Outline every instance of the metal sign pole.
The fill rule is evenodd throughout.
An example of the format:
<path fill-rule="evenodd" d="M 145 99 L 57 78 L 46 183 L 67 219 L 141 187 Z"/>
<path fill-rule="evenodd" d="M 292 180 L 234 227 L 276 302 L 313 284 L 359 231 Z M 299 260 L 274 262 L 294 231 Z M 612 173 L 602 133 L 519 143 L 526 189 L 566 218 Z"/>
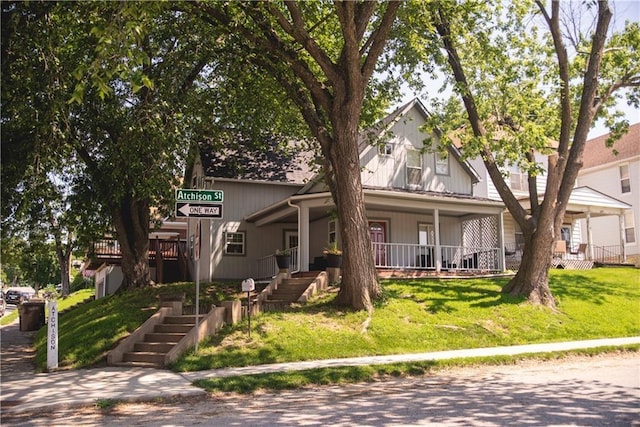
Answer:
<path fill-rule="evenodd" d="M 201 221 L 199 217 L 197 220 L 196 233 L 195 237 L 197 240 L 195 251 L 196 255 L 196 287 L 195 310 L 195 328 L 196 332 L 195 341 L 195 353 L 197 354 L 198 350 L 199 336 L 199 312 L 200 272 L 200 249 L 201 241 L 200 237 L 201 229 Z"/>

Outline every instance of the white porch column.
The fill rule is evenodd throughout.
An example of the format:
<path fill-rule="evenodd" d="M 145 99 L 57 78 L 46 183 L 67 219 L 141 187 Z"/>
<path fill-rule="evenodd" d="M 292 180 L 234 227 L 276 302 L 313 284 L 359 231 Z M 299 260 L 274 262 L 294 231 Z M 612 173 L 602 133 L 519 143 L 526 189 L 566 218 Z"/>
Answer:
<path fill-rule="evenodd" d="M 626 259 L 625 240 L 626 242 L 625 235 L 625 223 L 624 214 L 620 214 L 619 217 L 620 240 L 620 241 L 622 260 L 623 263 L 626 263 Z"/>
<path fill-rule="evenodd" d="M 503 273 L 506 269 L 505 251 L 504 236 L 504 224 L 503 211 L 498 216 L 498 245 L 499 251 L 498 260 L 499 264 L 498 267 Z"/>
<path fill-rule="evenodd" d="M 442 265 L 442 253 L 440 243 L 440 236 L 439 213 L 439 209 L 434 209 L 434 214 L 435 248 L 435 260 L 436 272 L 440 273 Z"/>
<path fill-rule="evenodd" d="M 299 208 L 299 215 L 298 222 L 299 234 L 298 238 L 299 246 L 299 267 L 301 272 L 309 272 L 309 206 L 300 205 Z"/>
<path fill-rule="evenodd" d="M 593 260 L 594 258 L 594 249 L 593 244 L 592 229 L 591 222 L 590 211 L 587 211 L 586 214 L 587 236 L 587 240 L 589 251 L 589 260 Z"/>

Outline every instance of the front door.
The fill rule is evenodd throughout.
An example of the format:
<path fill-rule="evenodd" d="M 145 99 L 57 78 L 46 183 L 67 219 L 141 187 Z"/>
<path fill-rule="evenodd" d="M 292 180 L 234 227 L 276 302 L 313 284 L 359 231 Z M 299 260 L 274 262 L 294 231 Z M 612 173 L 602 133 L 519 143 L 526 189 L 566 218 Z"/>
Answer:
<path fill-rule="evenodd" d="M 369 222 L 370 237 L 373 245 L 374 254 L 374 258 L 376 266 L 386 266 L 386 246 L 384 245 L 386 242 L 386 223 L 377 221 Z"/>

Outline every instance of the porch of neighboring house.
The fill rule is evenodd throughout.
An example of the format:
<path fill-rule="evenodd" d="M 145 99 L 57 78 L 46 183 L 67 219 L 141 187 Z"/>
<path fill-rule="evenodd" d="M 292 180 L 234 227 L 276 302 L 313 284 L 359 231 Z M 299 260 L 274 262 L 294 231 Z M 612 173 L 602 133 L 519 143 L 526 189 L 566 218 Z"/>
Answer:
<path fill-rule="evenodd" d="M 153 236 L 149 241 L 149 265 L 152 271 L 152 280 L 158 283 L 169 283 L 189 280 L 190 274 L 187 254 L 186 241 L 177 239 L 177 236 L 165 236 L 161 240 L 160 236 Z M 96 241 L 92 244 L 89 256 L 90 261 L 88 265 L 87 269 L 94 270 L 103 265 L 120 266 L 122 263 L 122 253 L 117 239 L 111 238 L 104 238 Z"/>
<path fill-rule="evenodd" d="M 626 265 L 626 257 L 624 253 L 624 245 L 599 246 L 582 243 L 574 244 L 569 247 L 564 240 L 556 242 L 551 262 L 553 268 L 577 270 L 585 270 L 593 268 L 594 266 L 611 265 Z M 522 248 L 512 244 L 505 245 L 505 253 L 506 269 L 515 271 L 518 271 L 522 258 Z"/>
<path fill-rule="evenodd" d="M 553 268 L 580 270 L 590 269 L 599 265 L 624 265 L 627 261 L 624 238 L 624 215 L 626 210 L 632 207 L 629 205 L 588 187 L 574 188 L 568 202 L 563 224 L 562 239 L 555 242 L 551 263 Z M 592 237 L 591 224 L 591 219 L 606 216 L 617 216 L 619 220 L 619 228 L 610 232 L 620 235 L 620 244 L 603 246 L 595 244 Z M 505 263 L 507 269 L 515 271 L 519 268 L 522 258 L 523 247 L 522 243 L 506 242 L 505 247 Z M 579 221 L 586 221 L 586 236 L 579 232 Z M 527 209 L 530 205 L 527 199 L 520 201 Z"/>

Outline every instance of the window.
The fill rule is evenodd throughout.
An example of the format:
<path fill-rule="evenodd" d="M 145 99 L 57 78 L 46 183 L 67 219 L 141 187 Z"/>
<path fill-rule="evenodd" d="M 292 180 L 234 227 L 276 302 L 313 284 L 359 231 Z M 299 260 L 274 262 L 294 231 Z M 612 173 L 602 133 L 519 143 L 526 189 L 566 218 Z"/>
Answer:
<path fill-rule="evenodd" d="M 393 151 L 393 146 L 389 143 L 385 143 L 381 144 L 378 144 L 378 154 L 381 156 L 391 156 Z"/>
<path fill-rule="evenodd" d="M 435 233 L 433 224 L 429 224 L 420 223 L 418 226 L 418 242 L 420 246 L 433 245 L 435 242 Z"/>
<path fill-rule="evenodd" d="M 633 212 L 629 210 L 624 213 L 624 225 L 625 243 L 635 243 L 636 239 L 635 238 L 635 232 Z"/>
<path fill-rule="evenodd" d="M 408 149 L 407 152 L 406 170 L 407 176 L 407 182 L 408 186 L 415 187 L 421 187 L 422 183 L 422 156 L 418 150 Z"/>
<path fill-rule="evenodd" d="M 527 182 L 527 176 L 521 171 L 517 165 L 512 165 L 509 169 L 510 189 L 518 191 L 526 191 L 528 187 Z"/>
<path fill-rule="evenodd" d="M 621 185 L 621 192 L 624 193 L 628 193 L 631 191 L 630 184 L 630 179 L 629 166 L 630 165 L 626 164 L 625 165 L 621 165 L 619 168 Z"/>
<path fill-rule="evenodd" d="M 435 153 L 435 168 L 436 174 L 441 175 L 449 175 L 450 171 L 449 164 L 449 157 L 447 156 L 445 157 L 439 154 L 440 153 Z"/>
<path fill-rule="evenodd" d="M 329 221 L 328 226 L 328 243 L 331 244 L 337 242 L 337 226 L 336 221 L 337 220 L 333 219 Z"/>
<path fill-rule="evenodd" d="M 284 234 L 285 236 L 285 249 L 290 249 L 295 248 L 299 246 L 298 236 L 298 232 L 293 230 L 285 230 Z"/>
<path fill-rule="evenodd" d="M 245 255 L 245 232 L 225 232 L 225 254 L 232 255 Z"/>

